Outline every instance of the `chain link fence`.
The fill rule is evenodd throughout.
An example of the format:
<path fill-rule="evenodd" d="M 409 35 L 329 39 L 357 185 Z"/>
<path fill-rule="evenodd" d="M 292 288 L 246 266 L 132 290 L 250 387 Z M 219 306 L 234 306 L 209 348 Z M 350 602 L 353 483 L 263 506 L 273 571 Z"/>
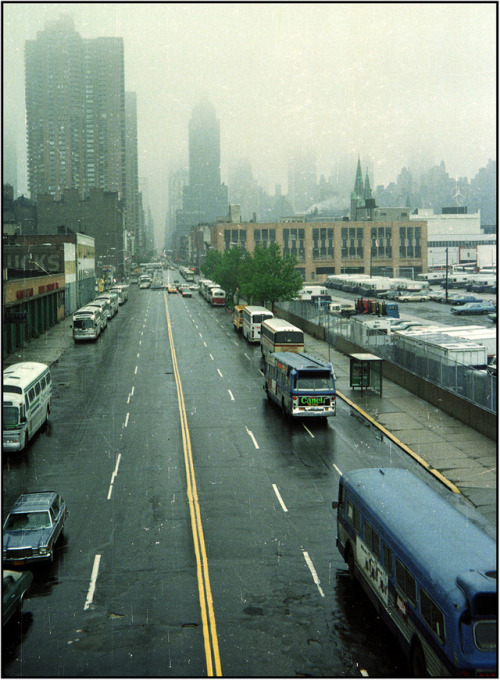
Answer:
<path fill-rule="evenodd" d="M 396 343 L 394 335 L 383 330 L 367 327 L 351 319 L 332 314 L 327 309 L 319 308 L 309 302 L 302 301 L 280 302 L 280 307 L 299 317 L 324 328 L 325 340 L 335 347 L 339 336 L 349 340 L 367 351 L 375 354 L 426 380 L 454 393 L 484 409 L 492 413 L 497 414 L 497 376 L 441 355 L 433 348 L 423 343 L 417 352 Z"/>

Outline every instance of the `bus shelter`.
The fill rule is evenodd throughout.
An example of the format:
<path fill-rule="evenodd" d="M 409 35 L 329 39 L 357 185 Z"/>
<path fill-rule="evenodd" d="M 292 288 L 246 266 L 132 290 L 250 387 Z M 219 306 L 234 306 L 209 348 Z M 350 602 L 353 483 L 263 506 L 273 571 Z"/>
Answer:
<path fill-rule="evenodd" d="M 382 397 L 382 363 L 383 359 L 375 355 L 368 353 L 349 354 L 350 362 L 350 388 L 360 388 L 363 394 L 363 390 L 372 390 L 377 393 Z"/>

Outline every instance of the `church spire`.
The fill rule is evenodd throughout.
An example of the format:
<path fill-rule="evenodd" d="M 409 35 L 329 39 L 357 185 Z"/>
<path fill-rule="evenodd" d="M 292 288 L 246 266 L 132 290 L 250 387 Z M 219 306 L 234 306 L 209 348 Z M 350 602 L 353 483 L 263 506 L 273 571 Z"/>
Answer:
<path fill-rule="evenodd" d="M 364 198 L 366 199 L 371 198 L 372 195 L 370 183 L 369 178 L 368 171 L 367 169 L 366 174 L 364 188 Z"/>
<path fill-rule="evenodd" d="M 363 181 L 361 168 L 360 159 L 358 155 L 358 162 L 355 181 L 354 192 L 353 190 L 354 197 L 358 198 L 362 198 L 364 193 Z"/>

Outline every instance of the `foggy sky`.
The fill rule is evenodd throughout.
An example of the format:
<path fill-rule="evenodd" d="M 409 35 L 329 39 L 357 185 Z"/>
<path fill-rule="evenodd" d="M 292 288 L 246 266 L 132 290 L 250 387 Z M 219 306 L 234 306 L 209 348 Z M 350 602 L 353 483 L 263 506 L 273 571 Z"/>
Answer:
<path fill-rule="evenodd" d="M 84 38 L 122 36 L 125 50 L 125 90 L 137 92 L 138 114 L 139 176 L 148 180 L 148 195 L 157 231 L 166 223 L 168 171 L 188 162 L 188 124 L 193 106 L 205 95 L 215 108 L 221 129 L 221 176 L 227 184 L 229 163 L 238 158 L 249 158 L 256 180 L 272 193 L 279 182 L 286 194 L 288 160 L 294 148 L 312 149 L 316 153 L 318 174 L 328 177 L 342 154 L 354 153 L 373 162 L 372 187 L 395 180 L 400 170 L 418 155 L 426 166 L 444 160 L 450 176 L 471 178 L 496 155 L 496 4 L 487 4 L 338 4 L 189 4 L 24 3 L 3 5 L 4 132 L 16 140 L 19 171 L 19 191 L 27 195 L 24 86 L 24 43 L 45 28 L 45 22 L 63 13 L 73 15 L 76 31 Z"/>

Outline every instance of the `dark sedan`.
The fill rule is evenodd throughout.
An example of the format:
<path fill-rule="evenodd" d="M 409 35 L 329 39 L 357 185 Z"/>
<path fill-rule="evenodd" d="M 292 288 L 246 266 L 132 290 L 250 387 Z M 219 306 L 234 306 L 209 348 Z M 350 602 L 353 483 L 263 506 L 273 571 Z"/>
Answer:
<path fill-rule="evenodd" d="M 63 532 L 64 523 L 68 512 L 66 504 L 57 492 L 48 491 L 23 494 L 19 496 L 4 523 L 3 530 L 3 562 L 15 565 L 23 565 L 28 563 L 48 560 L 52 561 L 54 557 L 55 544 Z"/>
<path fill-rule="evenodd" d="M 20 572 L 8 570 L 3 570 L 2 579 L 2 625 L 5 625 L 12 617 L 15 613 L 21 613 L 23 600 L 25 595 L 33 580 L 33 574 L 29 571 Z"/>

